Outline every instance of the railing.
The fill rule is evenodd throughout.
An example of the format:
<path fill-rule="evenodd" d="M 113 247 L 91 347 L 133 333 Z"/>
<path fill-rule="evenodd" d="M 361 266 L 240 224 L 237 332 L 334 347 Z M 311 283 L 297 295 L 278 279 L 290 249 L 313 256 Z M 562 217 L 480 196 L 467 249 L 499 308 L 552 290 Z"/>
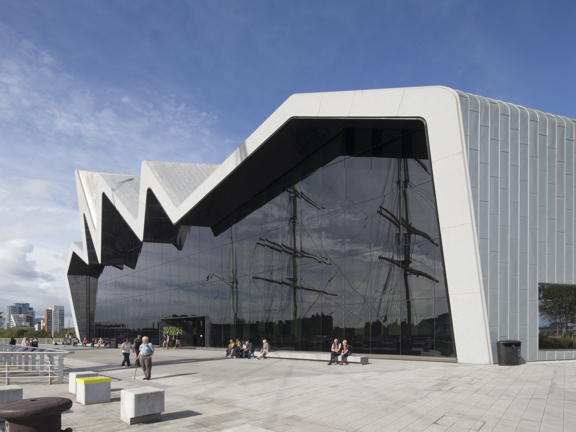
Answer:
<path fill-rule="evenodd" d="M 56 379 L 60 385 L 63 383 L 64 373 L 64 360 L 66 356 L 74 352 L 61 350 L 0 344 L 0 379 L 4 376 L 6 385 L 9 385 L 11 379 L 39 379 L 36 377 L 46 377 L 51 385 Z"/>
<path fill-rule="evenodd" d="M 39 338 L 38 340 L 40 345 L 53 345 L 55 341 L 56 345 L 61 345 L 61 338 L 54 338 L 54 340 L 51 339 L 53 338 Z M 10 342 L 10 338 L 0 338 L 0 344 L 7 344 Z M 17 345 L 21 345 L 23 338 L 15 338 L 16 342 Z M 68 345 L 72 345 L 69 342 Z M 29 340 L 31 341 L 30 337 Z"/>

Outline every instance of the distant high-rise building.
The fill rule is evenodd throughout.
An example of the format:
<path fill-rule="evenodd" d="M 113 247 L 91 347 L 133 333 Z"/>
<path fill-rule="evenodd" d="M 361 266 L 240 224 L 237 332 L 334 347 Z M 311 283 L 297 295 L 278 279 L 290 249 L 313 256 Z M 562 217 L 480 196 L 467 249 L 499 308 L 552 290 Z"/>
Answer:
<path fill-rule="evenodd" d="M 64 306 L 54 306 L 45 310 L 44 321 L 44 329 L 47 331 L 51 331 L 58 332 L 64 329 Z"/>
<path fill-rule="evenodd" d="M 52 331 L 52 310 L 50 307 L 49 309 L 45 309 L 44 314 L 44 330 L 48 331 Z"/>
<path fill-rule="evenodd" d="M 4 323 L 3 328 L 5 329 L 17 326 L 18 327 L 33 327 L 35 318 L 35 312 L 29 303 L 13 303 L 15 304 L 6 307 L 6 311 L 4 319 Z M 12 319 L 12 315 L 22 315 L 26 318 L 18 317 Z"/>
<path fill-rule="evenodd" d="M 52 325 L 55 332 L 58 332 L 64 329 L 64 306 L 53 306 L 53 311 L 52 318 L 53 322 Z"/>

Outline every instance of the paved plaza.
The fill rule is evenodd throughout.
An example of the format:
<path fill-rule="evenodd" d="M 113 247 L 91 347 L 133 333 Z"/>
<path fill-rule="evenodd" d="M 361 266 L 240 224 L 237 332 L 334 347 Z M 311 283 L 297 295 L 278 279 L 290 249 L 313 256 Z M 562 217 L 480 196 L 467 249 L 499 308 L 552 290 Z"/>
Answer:
<path fill-rule="evenodd" d="M 512 367 L 463 365 L 452 363 L 371 359 L 368 365 L 329 366 L 324 362 L 269 359 L 260 361 L 224 358 L 224 350 L 197 349 L 156 350 L 151 381 L 143 381 L 142 371 L 138 370 L 134 380 L 135 369 L 121 368 L 122 355 L 120 349 L 77 348 L 66 360 L 66 372 L 92 370 L 112 378 L 112 402 L 106 404 L 83 406 L 75 402 L 74 396 L 68 394 L 68 383 L 48 385 L 44 382 L 11 382 L 23 386 L 25 398 L 48 396 L 70 397 L 74 402 L 72 409 L 63 414 L 62 428 L 72 427 L 75 432 L 90 431 L 229 431 L 233 432 L 294 431 L 402 431 L 406 432 L 475 431 L 538 431 L 547 432 L 576 430 L 576 361 L 541 362 Z M 120 390 L 150 385 L 165 390 L 166 410 L 160 421 L 129 426 L 120 421 Z"/>

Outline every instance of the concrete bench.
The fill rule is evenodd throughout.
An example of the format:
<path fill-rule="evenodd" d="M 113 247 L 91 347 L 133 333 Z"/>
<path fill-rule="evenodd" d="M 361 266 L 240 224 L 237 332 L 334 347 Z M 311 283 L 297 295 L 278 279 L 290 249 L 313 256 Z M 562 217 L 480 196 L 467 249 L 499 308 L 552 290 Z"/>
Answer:
<path fill-rule="evenodd" d="M 96 372 L 92 371 L 86 371 L 82 372 L 70 372 L 69 375 L 69 393 L 74 394 L 76 394 L 77 384 L 76 380 L 77 378 L 88 377 L 95 377 L 100 375 Z"/>
<path fill-rule="evenodd" d="M 76 378 L 77 387 L 76 390 L 76 401 L 83 405 L 97 404 L 110 402 L 111 382 L 111 378 L 103 376 L 92 377 Z"/>
<path fill-rule="evenodd" d="M 6 386 L 0 386 L 0 404 L 24 399 L 23 398 L 23 389 L 16 385 L 8 385 Z"/>
<path fill-rule="evenodd" d="M 319 361 L 330 362 L 330 353 L 322 352 L 313 352 L 291 351 L 272 351 L 265 356 L 268 358 L 287 359 Z M 352 354 L 354 355 L 348 356 L 348 363 L 357 363 L 363 365 L 368 364 L 368 356 L 363 356 Z M 338 360 L 342 357 L 338 356 Z M 258 354 L 256 352 L 256 357 Z"/>
<path fill-rule="evenodd" d="M 165 408 L 165 395 L 163 390 L 152 387 L 141 387 L 133 389 L 121 391 L 121 421 L 130 425 L 138 423 L 160 419 L 161 414 Z"/>

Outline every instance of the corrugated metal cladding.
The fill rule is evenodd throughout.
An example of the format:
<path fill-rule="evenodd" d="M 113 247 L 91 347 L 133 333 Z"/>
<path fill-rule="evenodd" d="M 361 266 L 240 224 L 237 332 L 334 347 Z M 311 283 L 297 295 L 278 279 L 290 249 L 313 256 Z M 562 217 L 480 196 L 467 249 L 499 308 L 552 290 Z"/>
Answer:
<path fill-rule="evenodd" d="M 576 350 L 538 350 L 538 282 L 574 284 L 575 280 L 574 219 L 575 182 L 575 120 L 461 92 L 459 92 L 467 150 L 476 223 L 493 353 L 496 361 L 496 341 L 507 339 L 522 340 L 522 356 L 528 361 L 576 358 Z"/>

